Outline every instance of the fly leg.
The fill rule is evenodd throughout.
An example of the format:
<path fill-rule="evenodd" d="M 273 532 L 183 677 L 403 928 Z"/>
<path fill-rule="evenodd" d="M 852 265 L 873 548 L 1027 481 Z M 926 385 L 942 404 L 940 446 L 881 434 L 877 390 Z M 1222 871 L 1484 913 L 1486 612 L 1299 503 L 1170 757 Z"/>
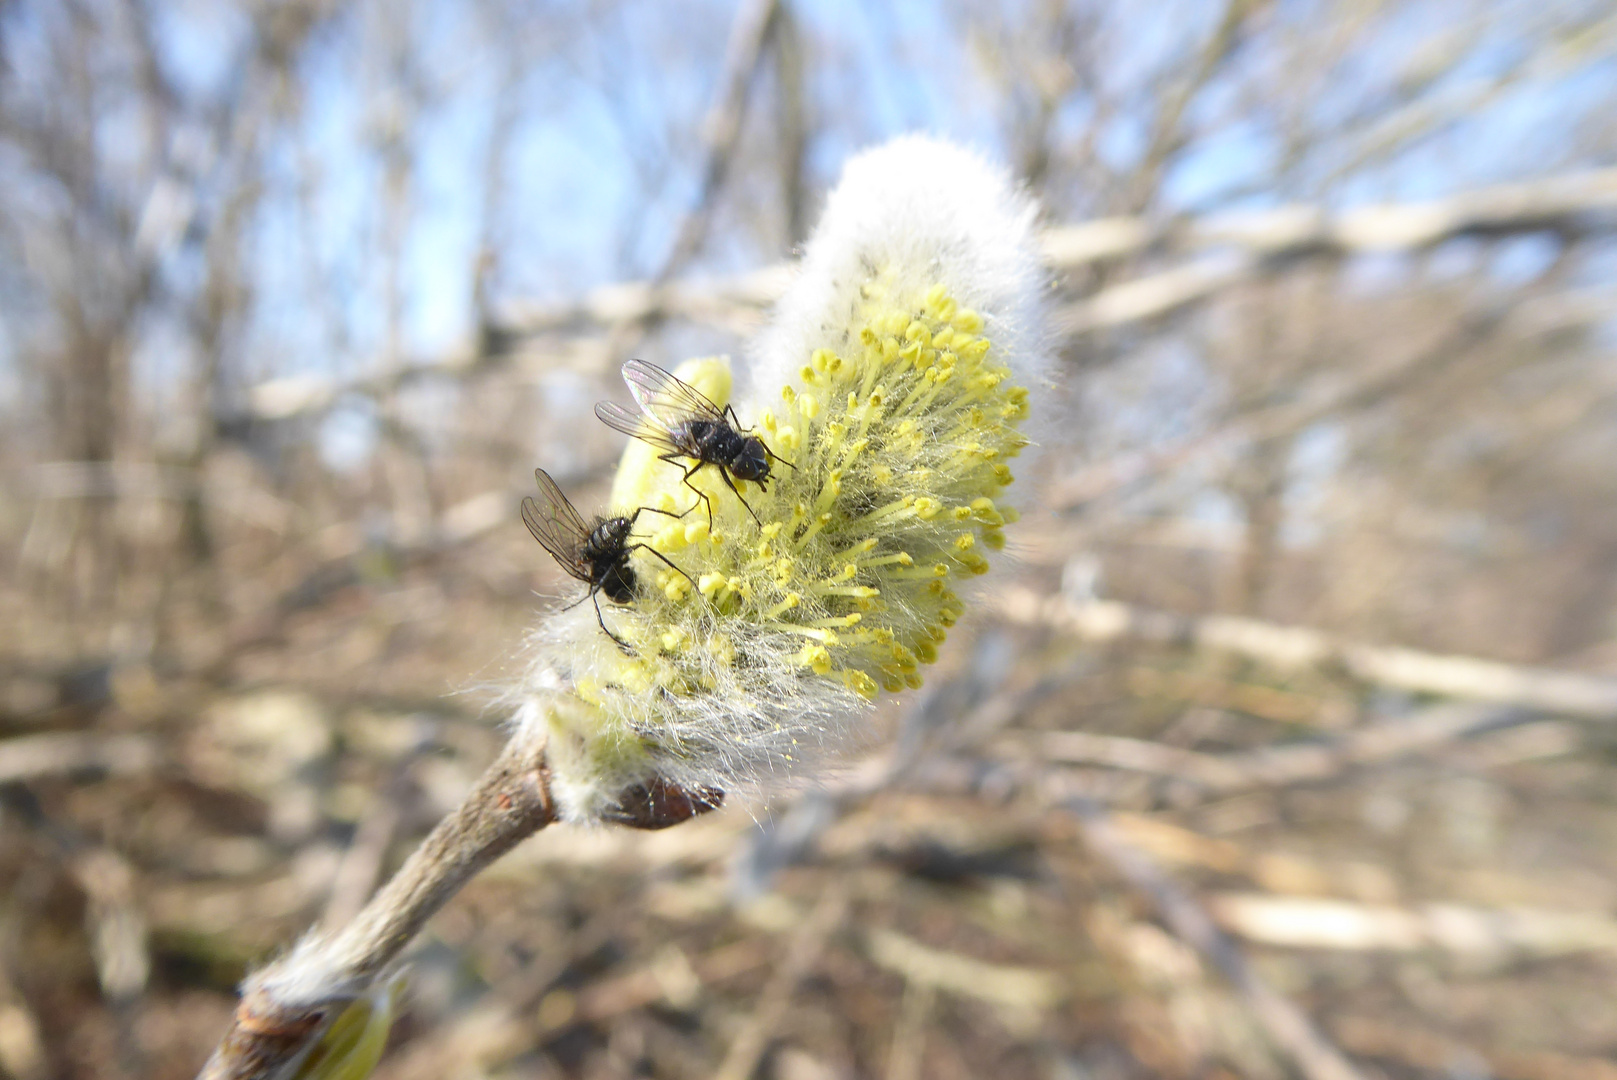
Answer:
<path fill-rule="evenodd" d="M 682 482 L 694 492 L 702 502 L 707 504 L 710 530 L 712 525 L 712 504 L 706 493 L 690 483 L 690 477 L 708 462 L 698 459 L 694 465 L 687 469 L 682 478 Z M 678 459 L 689 455 L 677 453 L 659 455 L 658 460 L 665 461 L 678 467 L 684 467 Z M 696 508 L 694 504 L 683 513 L 669 516 L 682 517 Z M 665 511 L 655 511 L 661 513 L 669 513 Z"/>
<path fill-rule="evenodd" d="M 761 521 L 741 494 L 734 483 L 731 479 L 727 470 L 720 467 L 721 476 L 726 484 L 736 495 L 738 499 L 747 510 L 761 529 L 762 525 Z"/>
<path fill-rule="evenodd" d="M 690 478 L 708 462 L 699 460 L 688 469 L 682 478 L 682 483 L 696 493 L 706 505 L 709 518 L 709 528 L 712 529 L 713 511 L 711 499 L 707 494 L 690 482 Z M 721 476 L 724 471 L 721 467 Z"/>
<path fill-rule="evenodd" d="M 649 506 L 642 505 L 636 509 L 630 518 L 631 526 L 641 512 L 650 512 L 673 518 L 677 520 L 682 518 L 689 513 L 689 509 L 682 513 L 676 513 Z M 658 460 L 668 460 L 668 456 L 663 456 Z"/>
<path fill-rule="evenodd" d="M 588 597 L 593 599 L 599 625 L 603 632 L 616 643 L 623 652 L 629 655 L 634 655 L 634 650 L 622 639 L 605 626 L 598 598 L 598 589 L 592 589 Z"/>
<path fill-rule="evenodd" d="M 645 550 L 663 562 L 669 567 L 679 573 L 694 586 L 695 582 L 689 575 L 660 552 L 646 543 L 635 543 L 625 548 L 625 552 L 630 552 L 641 549 Z"/>

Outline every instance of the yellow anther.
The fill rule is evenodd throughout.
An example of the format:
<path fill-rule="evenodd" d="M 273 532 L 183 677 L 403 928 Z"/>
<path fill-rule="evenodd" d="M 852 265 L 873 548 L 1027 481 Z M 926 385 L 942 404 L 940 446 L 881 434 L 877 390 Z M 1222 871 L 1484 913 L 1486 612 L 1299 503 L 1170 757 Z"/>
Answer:
<path fill-rule="evenodd" d="M 678 523 L 672 523 L 655 533 L 650 542 L 653 549 L 666 553 L 679 550 L 686 545 L 684 526 Z"/>
<path fill-rule="evenodd" d="M 855 670 L 849 670 L 844 673 L 844 678 L 848 686 L 861 696 L 868 700 L 873 700 L 877 695 L 879 689 L 875 680 L 869 675 L 863 672 Z"/>

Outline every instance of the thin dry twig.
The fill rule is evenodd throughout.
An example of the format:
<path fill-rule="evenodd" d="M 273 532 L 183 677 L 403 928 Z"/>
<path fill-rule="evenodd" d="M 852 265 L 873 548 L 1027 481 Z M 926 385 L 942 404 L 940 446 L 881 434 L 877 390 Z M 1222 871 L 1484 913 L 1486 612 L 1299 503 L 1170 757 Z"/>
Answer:
<path fill-rule="evenodd" d="M 926 1028 L 936 996 L 936 990 L 930 983 L 908 982 L 905 987 L 887 1058 L 885 1073 L 886 1080 L 918 1080 L 922 1075 Z"/>
<path fill-rule="evenodd" d="M 1572 954 L 1617 952 L 1617 921 L 1603 914 L 1523 908 L 1490 908 L 1454 903 L 1429 903 L 1404 906 L 1360 903 L 1346 900 L 1245 893 L 1224 893 L 1208 898 L 1212 915 L 1224 928 L 1247 940 L 1282 947 L 1349 951 L 1420 952 L 1434 948 L 1456 954 L 1542 958 Z"/>
<path fill-rule="evenodd" d="M 17 1080 L 45 1080 L 51 1073 L 41 1024 L 4 965 L 0 965 L 0 1068 Z"/>
<path fill-rule="evenodd" d="M 1396 1025 L 1364 1016 L 1336 1017 L 1331 1026 L 1338 1041 L 1362 1055 L 1396 1060 L 1433 1073 L 1483 1072 L 1500 1080 L 1617 1080 L 1617 1065 L 1607 1059 L 1540 1050 L 1476 1048 L 1451 1037 L 1411 1025 L 1406 1018 Z"/>
<path fill-rule="evenodd" d="M 359 826 L 334 875 L 331 892 L 322 923 L 333 928 L 342 926 L 357 916 L 377 884 L 387 851 L 393 841 L 403 817 L 401 802 L 404 792 L 403 770 L 381 795 Z"/>
<path fill-rule="evenodd" d="M 1386 364 L 1379 364 L 1348 383 L 1296 401 L 1256 409 L 1232 417 L 1210 431 L 1191 435 L 1166 446 L 1103 460 L 1057 483 L 1048 501 L 1053 508 L 1071 510 L 1135 488 L 1224 447 L 1264 443 L 1294 435 L 1323 420 L 1348 412 L 1369 408 L 1448 368 L 1494 336 L 1515 310 L 1503 305 L 1466 315 L 1434 344 Z M 1557 329 L 1559 322 L 1539 320 L 1531 326 L 1542 333 Z"/>
<path fill-rule="evenodd" d="M 735 14 L 717 86 L 718 90 L 704 122 L 704 154 L 697 197 L 679 224 L 674 243 L 653 282 L 660 284 L 670 278 L 700 249 L 717 195 L 728 172 L 737 145 L 747 105 L 748 91 L 780 9 L 779 0 L 747 0 Z"/>
<path fill-rule="evenodd" d="M 1189 894 L 1130 843 L 1099 806 L 1086 799 L 1067 799 L 1064 804 L 1079 819 L 1088 848 L 1115 868 L 1135 889 L 1148 898 L 1171 930 L 1219 969 L 1240 995 L 1276 1048 L 1288 1056 L 1307 1080 L 1362 1080 L 1359 1071 L 1324 1037 L 1304 1013 L 1269 986 L 1230 939 L 1220 931 L 1206 910 Z"/>
<path fill-rule="evenodd" d="M 161 757 L 155 742 L 143 736 L 59 732 L 15 737 L 0 741 L 0 783 L 14 783 L 42 777 L 89 771 L 101 771 L 121 775 L 148 772 L 160 765 Z"/>
<path fill-rule="evenodd" d="M 1335 667 L 1364 682 L 1410 691 L 1591 720 L 1617 720 L 1617 679 L 1508 664 L 1466 656 L 1437 654 L 1347 641 L 1317 630 L 1231 616 L 1188 616 L 1111 601 L 1074 602 L 1062 596 L 1050 597 L 1022 587 L 1008 587 L 1000 592 L 998 610 L 1001 617 L 1018 624 L 1050 626 L 1095 643 L 1130 640 L 1203 649 L 1246 657 L 1286 670 Z"/>
<path fill-rule="evenodd" d="M 1236 753 L 1206 754 L 1153 741 L 1079 731 L 1048 732 L 1037 737 L 1032 753 L 1039 761 L 1099 765 L 1188 781 L 1212 793 L 1223 794 L 1258 787 L 1276 787 L 1327 780 L 1356 767 L 1386 761 L 1443 746 L 1510 719 L 1511 711 L 1489 706 L 1449 704 L 1359 729 L 1332 740 L 1265 747 Z"/>
<path fill-rule="evenodd" d="M 714 1075 L 715 1080 L 745 1080 L 753 1074 L 773 1034 L 779 1027 L 798 985 L 818 960 L 832 935 L 845 919 L 849 902 L 845 884 L 837 883 L 827 889 L 793 938 L 786 958 L 759 995 L 758 1004 L 732 1043 L 724 1061 Z"/>

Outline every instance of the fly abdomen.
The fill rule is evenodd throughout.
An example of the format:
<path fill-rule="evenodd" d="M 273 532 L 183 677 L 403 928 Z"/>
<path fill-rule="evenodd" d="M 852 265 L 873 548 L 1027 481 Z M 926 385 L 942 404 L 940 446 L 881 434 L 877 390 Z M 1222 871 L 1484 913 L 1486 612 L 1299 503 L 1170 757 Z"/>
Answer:
<path fill-rule="evenodd" d="M 628 604 L 634 600 L 637 592 L 637 578 L 632 568 L 625 562 L 614 562 L 599 576 L 599 589 L 612 601 L 619 604 Z"/>

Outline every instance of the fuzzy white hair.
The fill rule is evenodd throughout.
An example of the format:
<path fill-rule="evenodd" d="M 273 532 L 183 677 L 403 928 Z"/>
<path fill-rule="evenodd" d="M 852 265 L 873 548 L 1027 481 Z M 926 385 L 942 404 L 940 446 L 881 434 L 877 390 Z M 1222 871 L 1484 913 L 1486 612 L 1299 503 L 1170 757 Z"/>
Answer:
<path fill-rule="evenodd" d="M 1009 171 L 964 147 L 932 136 L 912 135 L 897 138 L 850 158 L 805 251 L 799 272 L 753 352 L 751 392 L 758 401 L 794 380 L 797 369 L 816 348 L 839 348 L 844 314 L 857 302 L 859 289 L 879 269 L 896 273 L 894 292 L 917 291 L 940 282 L 961 305 L 981 311 L 997 351 L 1025 384 L 1044 385 L 1049 379 L 1049 343 L 1042 314 L 1045 278 L 1035 234 L 1037 206 L 1012 179 Z"/>

